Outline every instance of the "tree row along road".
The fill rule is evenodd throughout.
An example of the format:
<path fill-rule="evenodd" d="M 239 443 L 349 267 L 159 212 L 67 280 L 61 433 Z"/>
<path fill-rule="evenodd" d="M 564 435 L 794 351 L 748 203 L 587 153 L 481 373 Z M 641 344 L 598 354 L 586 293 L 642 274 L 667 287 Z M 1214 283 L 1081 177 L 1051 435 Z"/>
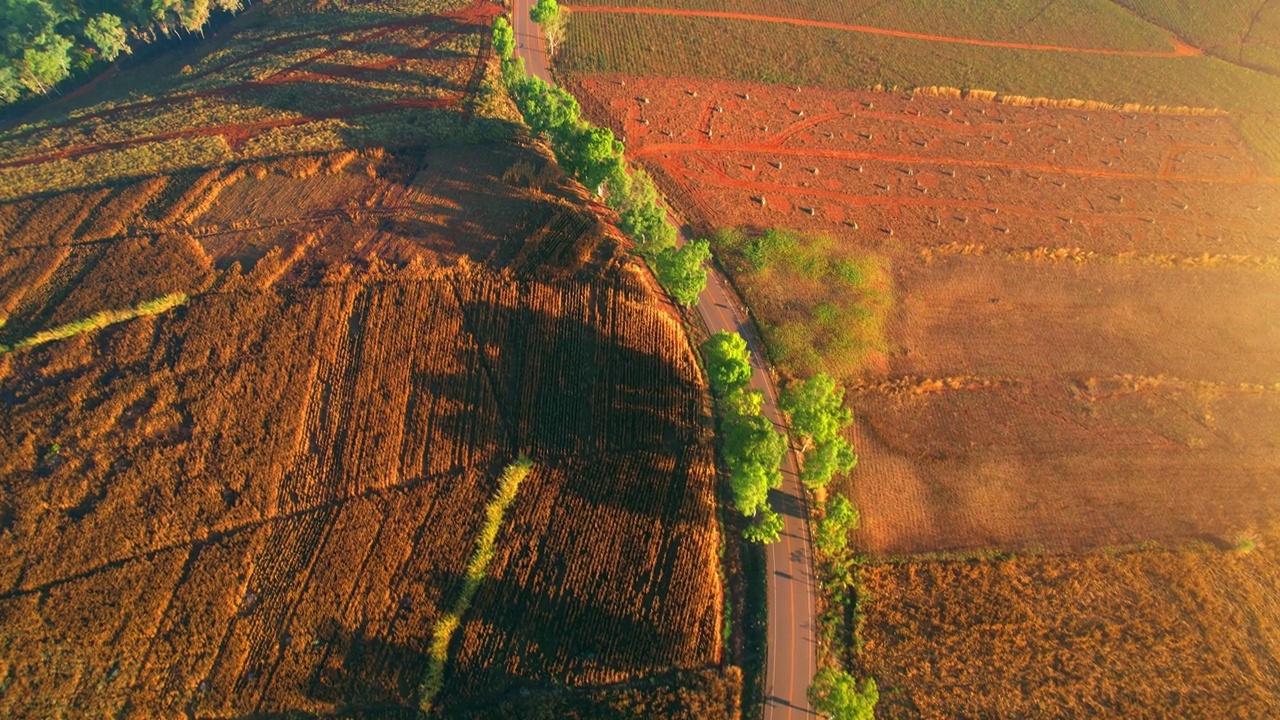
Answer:
<path fill-rule="evenodd" d="M 785 519 L 780 541 L 767 546 L 768 604 L 768 654 L 765 671 L 765 720 L 786 720 L 815 717 L 805 695 L 817 668 L 814 583 L 808 515 L 794 452 L 789 446 L 782 466 L 783 488 L 770 491 L 769 504 Z M 750 386 L 764 393 L 763 415 L 784 431 L 777 405 L 777 392 L 763 362 L 763 345 L 746 318 L 735 292 L 718 271 L 709 272 L 707 288 L 699 298 L 697 309 L 709 332 L 728 331 L 742 334 L 752 354 L 753 373 Z M 516 38 L 516 54 L 524 60 L 529 73 L 553 83 L 543 38 L 537 25 L 528 17 L 532 0 L 514 0 L 513 22 Z"/>

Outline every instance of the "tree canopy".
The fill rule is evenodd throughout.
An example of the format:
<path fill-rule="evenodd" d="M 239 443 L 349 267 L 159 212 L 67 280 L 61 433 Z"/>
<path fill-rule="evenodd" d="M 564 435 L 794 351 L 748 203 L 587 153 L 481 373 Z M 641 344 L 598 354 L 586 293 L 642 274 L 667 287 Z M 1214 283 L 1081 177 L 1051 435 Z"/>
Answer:
<path fill-rule="evenodd" d="M 844 390 L 823 372 L 808 379 L 789 385 L 780 396 L 779 407 L 789 415 L 792 429 L 803 441 L 806 449 L 800 473 L 801 481 L 811 488 L 825 487 L 837 474 L 848 472 L 856 466 L 857 456 L 852 447 L 839 433 L 852 422 L 852 413 L 844 404 Z"/>
<path fill-rule="evenodd" d="M 704 354 L 711 387 L 716 396 L 725 397 L 734 390 L 745 386 L 749 383 L 752 373 L 750 362 L 750 356 L 745 339 L 740 334 L 723 331 L 719 331 L 708 338 L 701 346 Z"/>
<path fill-rule="evenodd" d="M 879 698 L 878 688 L 873 678 L 867 678 L 859 685 L 851 675 L 839 669 L 831 667 L 824 667 L 818 671 L 808 691 L 808 697 L 814 710 L 834 720 L 874 720 L 874 708 Z"/>
<path fill-rule="evenodd" d="M 499 58 L 506 59 L 513 56 L 515 46 L 514 31 L 510 23 L 505 16 L 496 16 L 493 23 L 492 42 L 494 50 Z"/>
<path fill-rule="evenodd" d="M 847 547 L 848 533 L 859 526 L 860 515 L 847 498 L 841 495 L 834 495 L 825 502 L 825 515 L 817 522 L 814 534 L 814 543 L 818 550 L 828 555 L 835 555 Z"/>
<path fill-rule="evenodd" d="M 767 498 L 768 490 L 781 487 L 782 481 L 780 466 L 786 450 L 786 437 L 775 430 L 772 422 L 760 415 L 726 417 L 723 445 L 723 454 L 730 471 L 730 483 L 734 496 L 735 507 L 745 516 L 752 517 L 760 510 L 768 508 Z"/>
<path fill-rule="evenodd" d="M 162 34 L 170 34 L 180 29 L 190 32 L 199 31 L 208 21 L 212 10 L 240 10 L 243 0 L 59 0 L 0 0 L 0 103 L 7 103 L 35 94 L 44 94 L 76 71 L 90 67 L 97 60 L 111 61 L 131 51 L 130 42 L 146 42 Z"/>
<path fill-rule="evenodd" d="M 678 248 L 667 248 L 658 255 L 656 262 L 656 272 L 659 282 L 679 304 L 688 307 L 694 305 L 707 284 L 707 271 L 703 264 L 711 257 L 709 242 L 705 240 L 693 240 Z"/>

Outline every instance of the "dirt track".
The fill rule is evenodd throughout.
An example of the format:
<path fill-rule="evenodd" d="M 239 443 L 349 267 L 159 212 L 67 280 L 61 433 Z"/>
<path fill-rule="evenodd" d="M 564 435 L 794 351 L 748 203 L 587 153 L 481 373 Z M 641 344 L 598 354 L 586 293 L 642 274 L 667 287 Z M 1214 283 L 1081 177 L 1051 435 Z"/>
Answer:
<path fill-rule="evenodd" d="M 697 17 L 742 20 L 828 29 L 934 42 L 1020 50 L 1061 52 L 1102 55 L 1159 58 L 1197 57 L 1203 54 L 1201 50 L 1186 44 L 1174 37 L 1169 38 L 1175 49 L 1167 51 L 1121 50 L 1116 49 L 1086 48 L 1040 44 L 995 41 L 935 35 L 859 25 L 731 12 L 653 8 L 593 6 L 574 6 L 569 8 L 573 13 L 601 13 L 647 15 L 661 15 L 677 17 Z"/>

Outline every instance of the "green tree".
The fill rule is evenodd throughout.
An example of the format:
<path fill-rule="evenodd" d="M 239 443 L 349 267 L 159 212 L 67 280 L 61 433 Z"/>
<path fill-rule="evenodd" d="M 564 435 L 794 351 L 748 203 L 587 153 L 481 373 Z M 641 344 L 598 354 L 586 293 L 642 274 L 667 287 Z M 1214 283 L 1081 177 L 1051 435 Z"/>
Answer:
<path fill-rule="evenodd" d="M 853 677 L 838 668 L 825 667 L 818 671 L 808 691 L 808 698 L 814 710 L 834 720 L 874 720 L 874 709 L 879 697 L 878 688 L 873 678 L 868 678 L 862 682 L 860 687 Z"/>
<path fill-rule="evenodd" d="M 530 19 L 536 23 L 541 24 L 560 14 L 557 0 L 539 0 L 530 10 Z"/>
<path fill-rule="evenodd" d="M 607 179 L 626 169 L 623 158 L 624 146 L 615 137 L 610 129 L 581 124 L 568 130 L 561 144 L 564 155 L 564 162 L 587 188 L 598 193 Z"/>
<path fill-rule="evenodd" d="M 724 397 L 733 391 L 744 387 L 749 383 L 752 373 L 750 362 L 750 355 L 744 338 L 739 334 L 726 331 L 719 331 L 708 338 L 701 346 L 704 355 L 711 388 L 717 396 Z"/>
<path fill-rule="evenodd" d="M 127 41 L 127 36 L 120 18 L 108 13 L 101 13 L 89 19 L 85 26 L 83 33 L 86 38 L 96 48 L 103 59 L 109 62 L 115 60 L 122 52 L 127 53 L 132 52 Z"/>
<path fill-rule="evenodd" d="M 766 505 L 761 510 L 754 520 L 743 532 L 744 537 L 751 542 L 763 544 L 770 544 L 779 540 L 781 532 L 785 526 L 783 518 Z"/>
<path fill-rule="evenodd" d="M 658 255 L 656 262 L 656 273 L 658 281 L 679 304 L 688 307 L 694 305 L 707 283 L 707 271 L 704 264 L 711 256 L 709 243 L 705 240 L 693 240 L 678 248 L 668 248 Z"/>
<path fill-rule="evenodd" d="M 70 72 L 70 51 L 75 44 L 68 38 L 55 33 L 44 33 L 32 45 L 24 49 L 19 66 L 19 78 L 28 89 L 34 92 L 47 93 L 49 89 L 68 76 Z"/>
<path fill-rule="evenodd" d="M 760 415 L 762 410 L 764 397 L 763 392 L 756 390 L 749 390 L 744 387 L 738 387 L 726 395 L 722 404 L 726 417 Z"/>
<path fill-rule="evenodd" d="M 851 445 L 843 438 L 838 436 L 818 444 L 804 453 L 801 471 L 799 475 L 801 480 L 807 487 L 814 489 L 827 486 L 836 474 L 847 473 L 856 466 L 858 458 Z"/>
<path fill-rule="evenodd" d="M 852 422 L 852 413 L 843 405 L 844 392 L 831 377 L 822 372 L 806 380 L 789 385 L 783 392 L 779 400 L 779 407 L 790 416 L 792 430 L 806 443 L 813 442 L 821 443 L 836 437 L 842 429 Z"/>
<path fill-rule="evenodd" d="M 492 43 L 494 51 L 500 59 L 505 59 L 513 56 L 515 46 L 514 31 L 509 21 L 503 15 L 494 18 L 492 33 Z"/>
<path fill-rule="evenodd" d="M 833 556 L 841 552 L 847 547 L 848 533 L 858 528 L 860 518 L 859 513 L 843 495 L 834 495 L 826 501 L 824 516 L 817 522 L 814 534 L 814 543 L 819 551 Z"/>
<path fill-rule="evenodd" d="M 731 416 L 724 419 L 725 435 L 723 443 L 723 454 L 730 473 L 730 485 L 734 495 L 734 504 L 741 513 L 750 517 L 767 506 L 767 493 L 769 489 L 781 487 L 782 475 L 779 468 L 786 450 L 785 436 L 775 430 L 771 421 L 759 415 L 749 416 Z"/>
<path fill-rule="evenodd" d="M 619 228 L 635 242 L 636 251 L 648 260 L 655 260 L 666 249 L 675 246 L 676 230 L 668 220 L 665 208 L 659 203 L 657 190 L 650 176 L 642 169 L 636 169 L 632 174 L 622 172 L 610 178 L 606 184 L 608 191 L 607 204 L 619 212 Z"/>

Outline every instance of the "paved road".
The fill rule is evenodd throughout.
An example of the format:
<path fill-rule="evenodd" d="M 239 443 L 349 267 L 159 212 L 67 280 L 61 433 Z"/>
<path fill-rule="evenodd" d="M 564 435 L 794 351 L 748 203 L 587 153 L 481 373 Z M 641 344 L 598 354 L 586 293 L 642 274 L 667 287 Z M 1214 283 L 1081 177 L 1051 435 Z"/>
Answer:
<path fill-rule="evenodd" d="M 765 720 L 795 720 L 816 716 L 809 708 L 806 691 L 816 671 L 816 644 L 814 587 L 808 519 L 803 491 L 798 478 L 795 454 L 789 448 L 782 467 L 784 479 L 783 488 L 769 493 L 771 506 L 784 517 L 785 527 L 780 541 L 767 547 L 768 596 L 768 653 L 765 682 Z M 752 353 L 753 370 L 752 387 L 763 391 L 765 398 L 763 412 L 781 431 L 776 389 L 763 364 L 763 347 L 750 324 L 736 294 L 718 271 L 709 273 L 707 290 L 699 297 L 698 312 L 711 333 L 723 330 L 738 332 L 745 338 Z M 537 25 L 529 19 L 530 0 L 515 0 L 513 12 L 517 54 L 524 59 L 529 72 L 552 83 L 544 42 Z"/>

